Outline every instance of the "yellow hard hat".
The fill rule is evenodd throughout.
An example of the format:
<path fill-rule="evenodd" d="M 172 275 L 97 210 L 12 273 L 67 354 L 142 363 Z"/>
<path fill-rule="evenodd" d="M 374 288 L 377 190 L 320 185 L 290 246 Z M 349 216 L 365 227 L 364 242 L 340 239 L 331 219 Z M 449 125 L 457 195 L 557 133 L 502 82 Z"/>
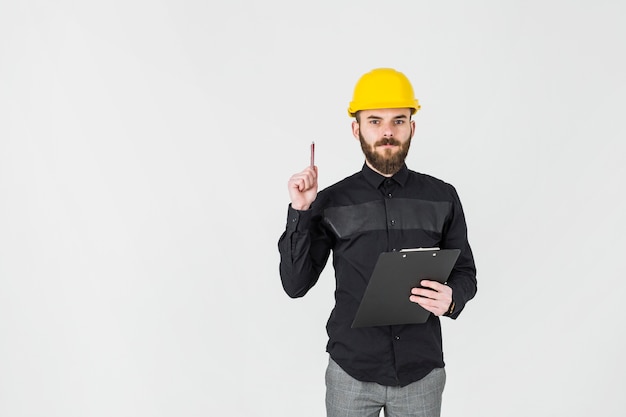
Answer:
<path fill-rule="evenodd" d="M 356 112 L 363 110 L 391 108 L 412 108 L 411 115 L 421 108 L 418 101 L 414 96 L 414 91 L 410 82 L 404 74 L 391 68 L 377 68 L 363 75 L 358 81 L 355 87 L 352 100 L 349 105 L 348 112 L 351 117 L 355 116 Z"/>

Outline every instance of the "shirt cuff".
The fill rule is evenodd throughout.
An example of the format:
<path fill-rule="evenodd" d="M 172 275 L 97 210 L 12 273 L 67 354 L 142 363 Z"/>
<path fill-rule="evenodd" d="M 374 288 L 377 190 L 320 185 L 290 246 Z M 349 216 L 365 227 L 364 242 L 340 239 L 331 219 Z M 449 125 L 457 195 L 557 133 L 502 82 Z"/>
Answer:
<path fill-rule="evenodd" d="M 295 231 L 299 232 L 303 231 L 308 230 L 310 223 L 312 215 L 312 209 L 304 210 L 297 210 L 292 208 L 290 203 L 289 205 L 287 219 L 287 230 L 293 232 Z"/>

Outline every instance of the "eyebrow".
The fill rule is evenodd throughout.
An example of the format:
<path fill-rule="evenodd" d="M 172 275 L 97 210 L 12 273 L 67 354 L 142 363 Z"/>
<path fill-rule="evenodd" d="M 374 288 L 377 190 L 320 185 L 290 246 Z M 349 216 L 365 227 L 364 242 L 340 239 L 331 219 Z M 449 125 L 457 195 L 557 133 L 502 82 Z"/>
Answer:
<path fill-rule="evenodd" d="M 366 118 L 369 120 L 379 120 L 384 118 L 379 116 L 373 115 L 371 115 Z M 409 118 L 405 115 L 398 115 L 392 118 L 395 120 L 396 119 L 405 119 Z"/>

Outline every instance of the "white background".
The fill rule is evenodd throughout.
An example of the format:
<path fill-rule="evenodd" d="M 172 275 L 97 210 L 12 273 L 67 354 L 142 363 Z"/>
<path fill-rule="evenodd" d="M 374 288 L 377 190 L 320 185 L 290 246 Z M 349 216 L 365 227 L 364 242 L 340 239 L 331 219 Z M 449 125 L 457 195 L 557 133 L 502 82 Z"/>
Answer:
<path fill-rule="evenodd" d="M 325 323 L 332 306 L 333 274 L 330 264 L 308 296 L 294 301 L 283 294 L 278 273 L 277 241 L 286 221 L 288 176 L 308 165 L 308 145 L 315 140 L 322 188 L 360 169 L 363 159 L 346 111 L 356 79 L 372 68 L 396 67 L 410 78 L 423 108 L 416 116 L 417 132 L 407 162 L 412 169 L 434 175 L 455 185 L 463 202 L 478 269 L 479 292 L 457 321 L 444 320 L 444 346 L 448 375 L 442 416 L 621 416 L 626 408 L 624 297 L 625 178 L 626 7 L 621 1 L 358 1 L 314 2 L 280 1 L 39 1 L 0 1 L 0 417 L 45 416 L 324 416 Z"/>

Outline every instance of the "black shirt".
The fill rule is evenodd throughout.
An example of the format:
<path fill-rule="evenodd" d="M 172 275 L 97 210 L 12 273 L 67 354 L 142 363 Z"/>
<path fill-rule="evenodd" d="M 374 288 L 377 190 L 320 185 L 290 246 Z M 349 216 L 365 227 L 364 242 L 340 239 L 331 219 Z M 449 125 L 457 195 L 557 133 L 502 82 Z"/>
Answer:
<path fill-rule="evenodd" d="M 466 224 L 461 204 L 454 187 L 436 178 L 409 170 L 405 166 L 390 178 L 380 175 L 364 164 L 361 171 L 319 192 L 309 211 L 299 211 L 289 207 L 286 230 L 279 239 L 280 271 L 283 288 L 290 297 L 303 297 L 317 281 L 332 251 L 336 280 L 335 305 L 327 323 L 328 342 L 327 350 L 332 358 L 349 374 L 358 380 L 374 382 L 389 386 L 406 385 L 422 378 L 435 368 L 444 367 L 440 321 L 432 313 L 426 323 L 420 324 L 350 328 L 379 254 L 383 252 L 418 247 L 459 248 L 461 252 L 446 284 L 453 289 L 454 311 L 449 315 L 455 319 L 477 290 L 476 273 L 472 252 L 467 239 Z"/>

